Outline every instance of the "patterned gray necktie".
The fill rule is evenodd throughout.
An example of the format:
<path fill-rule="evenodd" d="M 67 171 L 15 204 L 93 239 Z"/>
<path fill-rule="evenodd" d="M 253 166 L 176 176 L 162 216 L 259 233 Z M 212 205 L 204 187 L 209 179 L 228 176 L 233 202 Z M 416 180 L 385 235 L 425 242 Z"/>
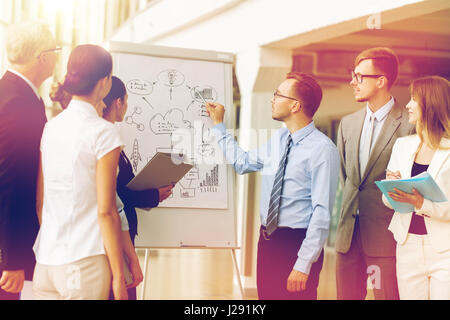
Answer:
<path fill-rule="evenodd" d="M 275 176 L 274 183 L 270 199 L 269 206 L 268 214 L 266 222 L 266 231 L 269 236 L 278 226 L 278 218 L 280 206 L 281 197 L 283 182 L 284 175 L 288 156 L 292 143 L 292 139 L 290 135 L 289 135 L 287 140 L 284 154 L 280 162 L 279 167 Z"/>

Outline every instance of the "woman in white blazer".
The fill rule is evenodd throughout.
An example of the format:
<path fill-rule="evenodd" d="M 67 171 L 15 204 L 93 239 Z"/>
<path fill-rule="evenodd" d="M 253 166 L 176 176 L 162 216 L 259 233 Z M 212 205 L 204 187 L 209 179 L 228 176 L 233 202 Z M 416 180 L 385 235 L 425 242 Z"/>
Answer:
<path fill-rule="evenodd" d="M 395 189 L 388 194 L 393 200 L 412 204 L 415 208 L 415 212 L 403 213 L 395 212 L 389 227 L 397 243 L 397 275 L 400 299 L 450 299 L 450 201 L 443 202 L 433 202 L 425 198 L 416 190 L 411 194 Z M 436 76 L 430 76 L 414 80 L 410 85 L 411 99 L 407 106 L 410 123 L 416 124 L 416 135 L 399 138 L 394 145 L 387 172 L 386 179 L 410 178 L 426 170 L 431 175 L 446 196 L 450 200 L 450 83 L 446 79 Z M 391 207 L 384 195 L 383 200 L 386 206 Z"/>

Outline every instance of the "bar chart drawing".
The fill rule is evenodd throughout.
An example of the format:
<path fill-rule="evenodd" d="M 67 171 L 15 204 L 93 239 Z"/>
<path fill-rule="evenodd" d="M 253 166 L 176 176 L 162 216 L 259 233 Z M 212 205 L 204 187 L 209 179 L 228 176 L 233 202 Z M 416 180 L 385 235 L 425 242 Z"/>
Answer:
<path fill-rule="evenodd" d="M 201 182 L 200 183 L 200 188 L 201 192 L 216 192 L 218 191 L 219 181 L 219 166 L 215 165 L 213 169 L 208 173 L 206 173 L 206 175 L 205 179 Z"/>

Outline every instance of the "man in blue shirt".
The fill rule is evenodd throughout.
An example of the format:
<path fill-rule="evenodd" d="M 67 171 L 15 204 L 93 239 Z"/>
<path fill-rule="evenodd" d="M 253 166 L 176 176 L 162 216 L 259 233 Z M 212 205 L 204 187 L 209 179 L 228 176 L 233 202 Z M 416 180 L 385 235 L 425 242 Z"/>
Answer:
<path fill-rule="evenodd" d="M 212 130 L 227 160 L 239 174 L 257 171 L 262 171 L 262 180 L 260 214 L 261 221 L 260 236 L 258 244 L 257 273 L 258 294 L 260 299 L 317 299 L 317 288 L 323 261 L 323 249 L 328 235 L 331 213 L 338 183 L 339 165 L 339 155 L 336 147 L 330 139 L 316 128 L 312 119 L 320 104 L 322 97 L 322 91 L 315 79 L 303 73 L 292 72 L 287 75 L 287 79 L 280 84 L 272 100 L 272 119 L 286 123 L 286 127 L 279 129 L 264 146 L 256 150 L 246 152 L 240 149 L 236 141 L 226 130 L 223 121 L 225 109 L 222 105 L 214 103 L 207 104 L 208 112 L 215 125 Z"/>

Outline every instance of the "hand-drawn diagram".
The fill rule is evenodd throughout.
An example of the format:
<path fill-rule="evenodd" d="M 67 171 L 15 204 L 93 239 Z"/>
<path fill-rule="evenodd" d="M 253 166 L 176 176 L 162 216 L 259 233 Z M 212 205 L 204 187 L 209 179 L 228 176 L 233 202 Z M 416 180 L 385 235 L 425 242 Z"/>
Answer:
<path fill-rule="evenodd" d="M 194 105 L 196 108 L 196 112 L 199 117 L 209 117 L 208 113 L 206 109 L 206 104 L 210 102 L 215 102 L 217 99 L 217 91 L 213 87 L 209 86 L 194 86 L 196 87 L 185 86 L 190 90 L 190 94 L 192 98 L 192 100 L 185 110 L 189 111 Z"/>
<path fill-rule="evenodd" d="M 153 133 L 157 135 L 167 134 L 171 134 L 178 129 L 187 128 L 191 128 L 191 123 L 184 119 L 184 114 L 182 110 L 177 108 L 171 108 L 164 116 L 159 113 L 154 115 L 150 120 L 150 128 Z"/>
<path fill-rule="evenodd" d="M 151 82 L 143 80 L 135 79 L 128 81 L 127 86 L 126 86 L 128 91 L 134 94 L 139 95 L 148 95 L 152 93 L 153 91 L 153 85 Z"/>
<path fill-rule="evenodd" d="M 203 157 L 214 157 L 215 153 L 215 150 L 213 145 L 212 144 L 213 140 L 214 140 L 210 130 L 210 128 L 205 129 L 205 124 L 203 123 L 200 131 L 201 137 L 201 143 L 197 146 L 197 150 L 196 150 L 199 155 Z"/>
<path fill-rule="evenodd" d="M 198 185 L 199 175 L 199 170 L 198 166 L 194 162 L 194 167 L 184 176 L 182 180 L 179 181 L 180 189 L 180 197 L 183 198 L 195 198 L 195 192 Z"/>
<path fill-rule="evenodd" d="M 134 124 L 139 131 L 144 131 L 145 127 L 143 123 L 137 122 L 134 120 L 134 116 L 137 114 L 141 114 L 142 113 L 142 109 L 139 107 L 135 107 L 133 113 L 129 116 L 125 117 L 125 122 L 130 125 L 133 126 Z"/>
<path fill-rule="evenodd" d="M 142 98 L 146 103 L 148 105 L 152 108 L 150 109 L 154 109 L 154 108 L 148 99 L 149 98 L 143 97 Z"/>
<path fill-rule="evenodd" d="M 174 87 L 178 87 L 182 85 L 183 84 L 185 79 L 184 75 L 180 72 L 174 69 L 168 69 L 170 70 L 165 70 L 159 73 L 158 78 L 158 80 L 164 84 L 166 86 L 170 87 L 170 100 L 172 100 L 172 92 Z"/>
<path fill-rule="evenodd" d="M 215 165 L 213 169 L 208 173 L 207 172 L 205 178 L 200 184 L 200 188 L 201 192 L 216 192 L 218 191 L 219 181 L 219 170 L 218 165 Z"/>
<path fill-rule="evenodd" d="M 175 186 L 172 196 L 161 205 L 167 207 L 177 207 L 182 206 L 195 207 L 222 208 L 227 206 L 227 167 L 223 165 L 217 165 L 216 157 L 220 157 L 221 153 L 216 150 L 217 144 L 211 131 L 212 123 L 206 110 L 206 105 L 211 102 L 221 101 L 225 94 L 223 80 L 216 78 L 211 79 L 210 74 L 220 74 L 224 68 L 220 65 L 214 66 L 212 71 L 208 67 L 208 74 L 196 73 L 197 67 L 190 66 L 186 68 L 184 64 L 174 63 L 167 63 L 154 70 L 149 58 L 145 65 L 150 67 L 144 71 L 142 64 L 132 69 L 128 66 L 136 64 L 131 60 L 122 61 L 123 65 L 127 65 L 123 76 L 129 96 L 129 103 L 131 107 L 125 117 L 122 133 L 125 140 L 129 140 L 127 154 L 131 154 L 130 160 L 135 174 L 146 165 L 144 159 L 148 161 L 158 152 L 162 152 L 186 156 L 194 166 Z M 127 80 L 126 73 L 130 74 Z"/>
<path fill-rule="evenodd" d="M 139 161 L 142 161 L 141 156 L 139 152 L 139 144 L 137 139 L 134 139 L 133 148 L 133 150 L 130 159 L 132 161 L 132 165 L 135 172 L 137 172 L 137 169 Z"/>
<path fill-rule="evenodd" d="M 197 86 L 190 88 L 191 97 L 196 101 L 201 103 L 210 102 L 215 102 L 217 98 L 217 93 L 215 89 L 209 86 L 205 86 L 201 87 L 200 86 Z"/>

